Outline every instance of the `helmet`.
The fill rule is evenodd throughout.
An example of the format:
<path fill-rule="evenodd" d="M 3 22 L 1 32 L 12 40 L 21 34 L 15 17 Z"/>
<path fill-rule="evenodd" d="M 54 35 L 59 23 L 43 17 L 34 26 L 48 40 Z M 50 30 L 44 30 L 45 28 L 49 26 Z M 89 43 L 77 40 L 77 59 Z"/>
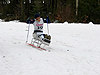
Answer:
<path fill-rule="evenodd" d="M 40 16 L 38 13 L 34 15 L 35 20 L 37 17 L 41 17 Z"/>

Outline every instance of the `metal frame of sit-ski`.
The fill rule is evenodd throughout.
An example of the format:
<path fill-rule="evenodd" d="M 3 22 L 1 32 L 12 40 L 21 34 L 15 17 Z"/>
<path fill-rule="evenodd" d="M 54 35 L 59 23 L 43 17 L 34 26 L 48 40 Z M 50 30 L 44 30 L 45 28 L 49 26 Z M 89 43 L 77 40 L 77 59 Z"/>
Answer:
<path fill-rule="evenodd" d="M 33 45 L 37 44 L 37 47 L 41 47 L 41 45 L 43 45 L 45 46 L 43 47 L 48 46 L 51 44 L 49 43 L 48 43 L 40 39 L 39 37 L 35 38 L 33 37 L 31 41 L 31 45 L 32 43 Z"/>

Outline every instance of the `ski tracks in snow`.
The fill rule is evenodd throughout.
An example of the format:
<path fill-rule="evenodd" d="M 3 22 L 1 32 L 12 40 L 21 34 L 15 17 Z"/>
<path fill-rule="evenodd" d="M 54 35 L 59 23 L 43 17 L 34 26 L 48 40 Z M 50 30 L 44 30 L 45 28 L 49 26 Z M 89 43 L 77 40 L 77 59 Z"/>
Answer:
<path fill-rule="evenodd" d="M 49 26 L 50 28 L 50 33 L 52 37 L 50 46 L 45 48 L 51 50 L 51 52 L 41 51 L 38 50 L 34 48 L 30 47 L 25 44 L 26 36 L 26 24 L 24 23 L 20 23 L 9 22 L 5 23 L 1 23 L 0 28 L 1 29 L 0 34 L 1 34 L 0 39 L 1 39 L 0 46 L 0 75 L 40 75 L 100 75 L 100 70 L 99 72 L 100 66 L 100 53 L 99 48 L 100 50 L 99 44 L 99 40 L 95 40 L 100 36 L 96 34 L 100 34 L 99 29 L 100 27 L 96 28 L 98 27 L 85 26 L 75 25 L 71 26 L 62 24 L 57 26 L 58 25 L 53 24 Z M 85 33 L 84 34 L 85 29 L 87 33 Z M 90 30 L 88 30 L 88 28 L 86 27 L 89 27 Z M 91 30 L 96 30 L 94 31 L 90 32 L 92 31 Z M 88 39 L 85 37 L 89 37 L 89 38 Z M 85 35 L 86 34 L 86 36 L 82 36 Z M 94 34 L 95 36 L 95 37 L 93 36 Z M 92 36 L 90 37 L 88 36 Z M 31 36 L 31 33 L 30 34 Z M 92 41 L 94 42 L 91 42 Z"/>

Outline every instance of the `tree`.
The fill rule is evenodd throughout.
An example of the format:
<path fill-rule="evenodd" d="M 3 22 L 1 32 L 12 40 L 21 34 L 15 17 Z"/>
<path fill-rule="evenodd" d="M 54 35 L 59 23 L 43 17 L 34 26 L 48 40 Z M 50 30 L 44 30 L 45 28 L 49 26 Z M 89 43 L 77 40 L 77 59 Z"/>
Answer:
<path fill-rule="evenodd" d="M 19 4 L 16 4 L 15 8 L 14 6 L 14 14 L 16 17 L 16 19 L 19 19 L 21 21 L 25 21 L 26 20 L 25 7 L 25 0 L 19 0 L 21 1 L 17 3 Z"/>
<path fill-rule="evenodd" d="M 100 16 L 99 17 L 100 10 L 99 9 L 100 5 L 98 5 L 98 0 L 83 0 L 85 1 L 81 0 L 79 2 L 79 6 L 78 11 L 79 9 L 78 14 L 79 12 L 78 17 L 79 22 L 83 22 L 85 19 L 87 15 L 87 21 L 85 22 L 90 22 L 91 21 L 95 23 L 97 22 L 97 18 L 98 20 Z"/>
<path fill-rule="evenodd" d="M 32 5 L 31 6 L 32 9 L 30 11 L 31 16 L 33 16 L 37 13 L 41 14 L 41 16 L 44 16 L 45 6 L 44 8 L 43 1 L 41 0 L 37 0 L 33 2 L 35 3 Z"/>

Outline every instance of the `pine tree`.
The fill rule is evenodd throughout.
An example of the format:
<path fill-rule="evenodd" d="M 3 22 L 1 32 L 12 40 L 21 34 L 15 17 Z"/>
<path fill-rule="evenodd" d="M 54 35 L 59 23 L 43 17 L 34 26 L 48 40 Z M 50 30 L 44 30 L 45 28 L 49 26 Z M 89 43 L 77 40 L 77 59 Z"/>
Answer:
<path fill-rule="evenodd" d="M 78 20 L 81 20 L 78 22 L 88 22 L 92 21 L 92 22 L 96 23 L 96 20 L 99 19 L 100 15 L 99 17 L 100 10 L 98 9 L 99 5 L 98 4 L 98 0 L 83 0 L 85 1 L 81 0 L 79 1 L 78 14 L 78 18 L 79 16 Z"/>
<path fill-rule="evenodd" d="M 31 9 L 30 13 L 33 18 L 35 14 L 38 13 L 42 15 L 40 16 L 44 16 L 44 11 L 45 7 L 43 5 L 43 1 L 41 0 L 36 0 L 35 2 L 34 0 L 34 4 L 30 7 L 32 7 L 32 11 Z"/>
<path fill-rule="evenodd" d="M 25 4 L 24 0 L 20 0 L 20 3 L 19 1 L 17 5 L 16 3 L 16 7 L 15 5 L 14 10 L 15 19 L 19 19 L 21 21 L 25 21 L 26 19 L 25 8 Z"/>

